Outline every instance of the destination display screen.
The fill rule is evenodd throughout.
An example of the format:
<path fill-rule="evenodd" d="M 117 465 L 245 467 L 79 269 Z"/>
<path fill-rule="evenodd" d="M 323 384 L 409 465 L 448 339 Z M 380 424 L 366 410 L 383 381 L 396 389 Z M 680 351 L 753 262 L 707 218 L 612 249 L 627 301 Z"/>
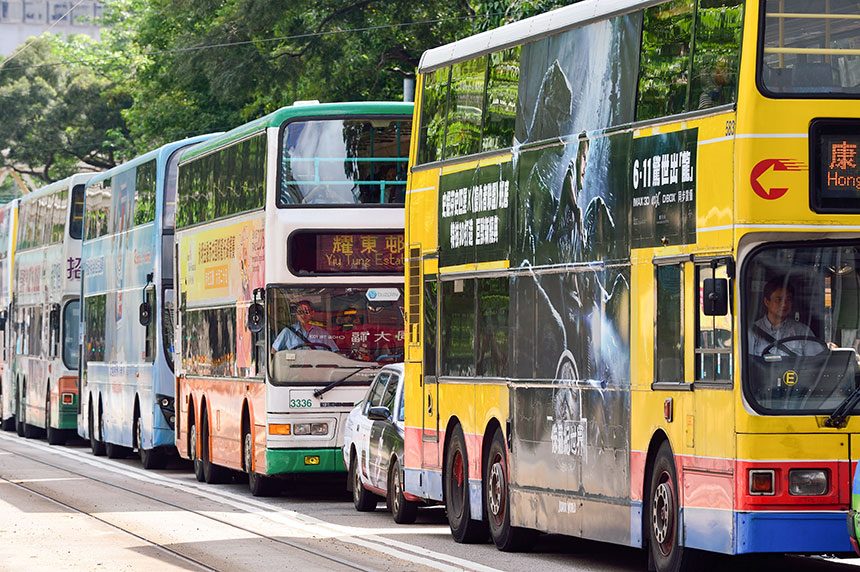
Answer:
<path fill-rule="evenodd" d="M 289 267 L 294 274 L 398 274 L 403 272 L 404 237 L 402 232 L 361 233 L 347 232 L 300 232 L 292 235 L 289 240 Z"/>
<path fill-rule="evenodd" d="M 860 120 L 819 120 L 812 123 L 810 138 L 812 165 L 810 200 L 812 210 L 819 213 L 860 213 L 860 158 L 857 153 L 860 148 Z"/>

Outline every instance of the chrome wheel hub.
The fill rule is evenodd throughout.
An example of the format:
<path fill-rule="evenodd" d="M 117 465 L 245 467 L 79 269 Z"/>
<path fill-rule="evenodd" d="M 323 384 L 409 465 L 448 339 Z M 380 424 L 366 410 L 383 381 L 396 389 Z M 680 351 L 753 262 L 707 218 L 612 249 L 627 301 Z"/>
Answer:
<path fill-rule="evenodd" d="M 493 516 L 498 518 L 504 514 L 505 482 L 504 472 L 499 459 L 496 459 L 492 465 L 490 471 L 488 487 L 488 508 Z"/>

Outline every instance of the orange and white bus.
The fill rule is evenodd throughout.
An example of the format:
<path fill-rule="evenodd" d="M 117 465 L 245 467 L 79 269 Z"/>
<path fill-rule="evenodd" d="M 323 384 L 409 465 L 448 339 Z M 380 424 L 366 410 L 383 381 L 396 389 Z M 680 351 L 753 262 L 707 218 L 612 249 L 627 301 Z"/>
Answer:
<path fill-rule="evenodd" d="M 355 403 L 361 400 L 377 369 L 387 362 L 403 361 L 403 210 L 412 110 L 412 103 L 305 104 L 290 106 L 183 152 L 179 166 L 177 218 L 178 357 L 176 446 L 182 456 L 193 459 L 198 479 L 216 483 L 227 477 L 227 468 L 246 472 L 254 495 L 273 494 L 277 488 L 274 476 L 299 473 L 344 473 L 341 451 L 344 421 Z"/>
<path fill-rule="evenodd" d="M 860 324 L 860 130 L 860 2 L 839 0 L 589 0 L 428 51 L 421 59 L 407 207 L 406 493 L 445 503 L 452 534 L 460 542 L 492 540 L 503 550 L 529 548 L 537 530 L 648 548 L 652 565 L 661 572 L 686 568 L 699 552 L 835 554 L 851 550 L 846 528 L 851 466 L 860 457 L 860 423 L 855 406 Z"/>

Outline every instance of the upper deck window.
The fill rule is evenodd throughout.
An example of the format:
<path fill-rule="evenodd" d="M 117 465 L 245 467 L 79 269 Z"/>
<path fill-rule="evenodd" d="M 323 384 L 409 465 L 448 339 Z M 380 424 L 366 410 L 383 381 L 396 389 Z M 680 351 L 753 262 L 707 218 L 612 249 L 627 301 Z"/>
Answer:
<path fill-rule="evenodd" d="M 857 39 L 860 28 L 860 4 L 855 0 L 765 0 L 762 27 L 762 59 L 760 83 L 766 94 L 819 97 L 825 96 L 848 97 L 860 94 L 860 56 Z"/>
<path fill-rule="evenodd" d="M 294 122 L 286 125 L 282 138 L 277 206 L 281 208 L 292 206 L 323 205 L 387 205 L 404 203 L 409 145 L 411 129 L 409 119 L 380 119 L 332 119 Z"/>
<path fill-rule="evenodd" d="M 739 0 L 674 0 L 645 10 L 643 24 L 637 112 L 637 120 L 646 120 L 735 102 L 736 96 L 744 2 Z"/>

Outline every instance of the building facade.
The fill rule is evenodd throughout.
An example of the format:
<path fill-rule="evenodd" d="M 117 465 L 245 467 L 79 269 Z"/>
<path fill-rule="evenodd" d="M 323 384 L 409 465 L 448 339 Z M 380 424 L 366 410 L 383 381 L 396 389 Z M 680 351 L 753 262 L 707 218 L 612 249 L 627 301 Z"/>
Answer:
<path fill-rule="evenodd" d="M 89 0 L 78 3 L 74 0 L 60 1 L 32 0 L 0 0 L 0 56 L 9 56 L 30 37 L 39 35 L 48 30 L 61 34 L 85 34 L 98 39 L 99 28 L 97 24 L 101 19 L 103 8 L 102 3 Z"/>

